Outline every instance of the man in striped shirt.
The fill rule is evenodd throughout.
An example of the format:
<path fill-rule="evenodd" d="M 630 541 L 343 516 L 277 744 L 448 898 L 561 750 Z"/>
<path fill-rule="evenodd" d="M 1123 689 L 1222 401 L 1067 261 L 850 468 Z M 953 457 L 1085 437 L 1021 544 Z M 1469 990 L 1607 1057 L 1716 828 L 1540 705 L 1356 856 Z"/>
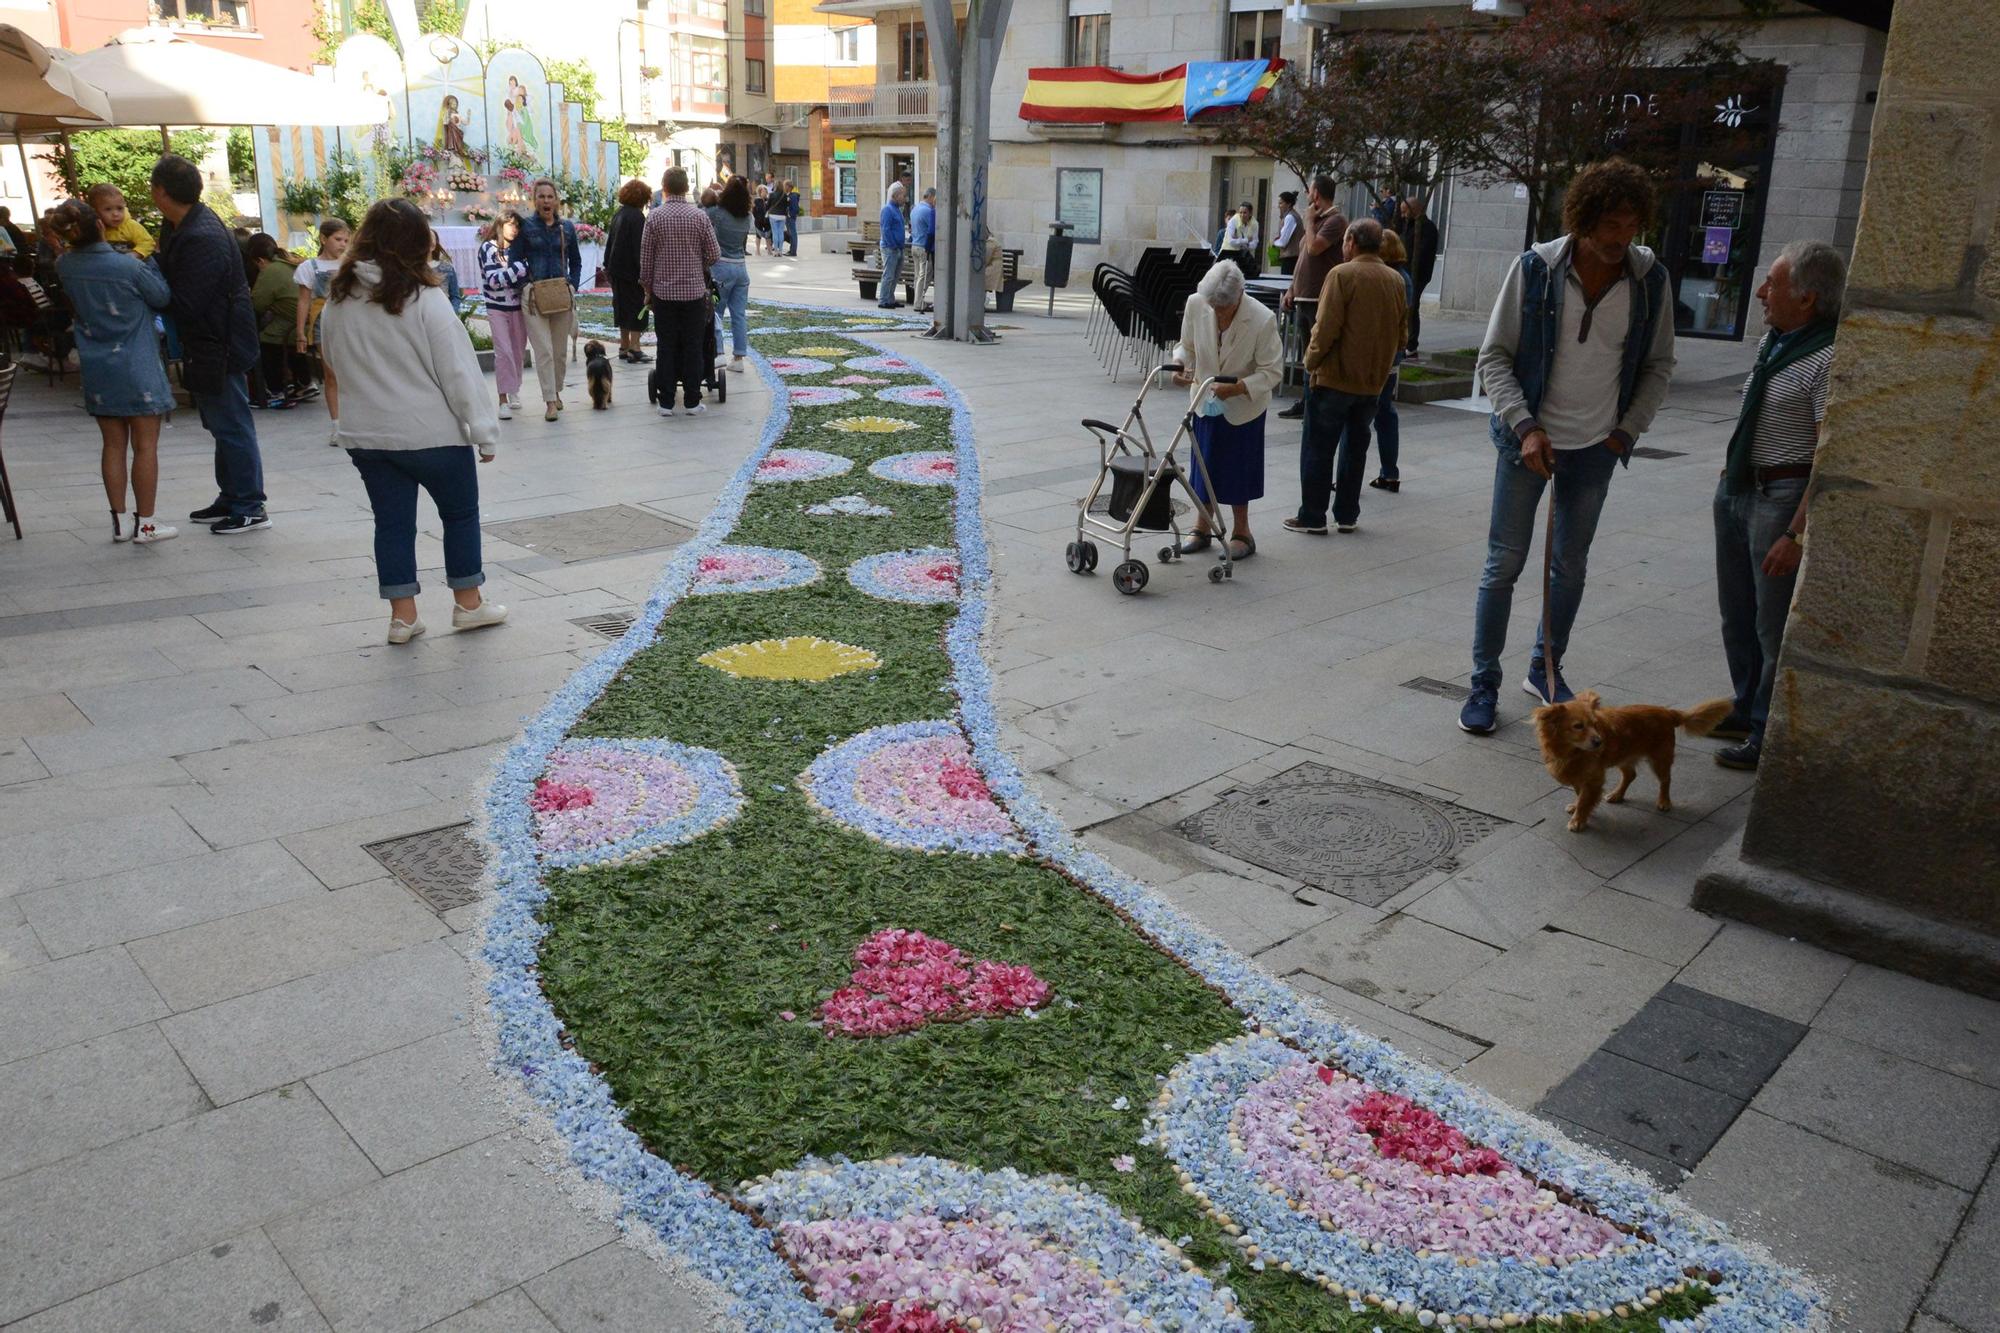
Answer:
<path fill-rule="evenodd" d="M 1732 715 L 1710 734 L 1739 742 L 1717 754 L 1717 762 L 1732 769 L 1754 770 L 1758 765 L 1780 646 L 1803 548 L 1812 466 L 1827 406 L 1835 331 L 1844 298 L 1846 263 L 1838 250 L 1823 241 L 1801 241 L 1784 248 L 1757 292 L 1768 326 L 1744 389 L 1743 404 L 1714 502 L 1718 594 L 1724 647 L 1735 693 Z"/>

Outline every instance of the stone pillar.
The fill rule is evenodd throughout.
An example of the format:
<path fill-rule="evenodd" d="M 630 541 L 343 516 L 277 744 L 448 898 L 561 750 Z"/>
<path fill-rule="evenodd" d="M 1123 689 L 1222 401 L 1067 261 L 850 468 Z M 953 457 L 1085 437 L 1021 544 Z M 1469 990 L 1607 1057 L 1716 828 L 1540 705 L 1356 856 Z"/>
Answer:
<path fill-rule="evenodd" d="M 1893 14 L 1846 305 L 1836 350 L 1825 440 L 1818 457 L 1805 560 L 1787 631 L 1760 771 L 1741 843 L 1724 848 L 1701 876 L 1694 905 L 1985 994 L 2000 995 L 2000 323 L 2000 83 L 1992 73 L 2000 42 L 2000 4 L 1992 0 L 1900 0 Z"/>

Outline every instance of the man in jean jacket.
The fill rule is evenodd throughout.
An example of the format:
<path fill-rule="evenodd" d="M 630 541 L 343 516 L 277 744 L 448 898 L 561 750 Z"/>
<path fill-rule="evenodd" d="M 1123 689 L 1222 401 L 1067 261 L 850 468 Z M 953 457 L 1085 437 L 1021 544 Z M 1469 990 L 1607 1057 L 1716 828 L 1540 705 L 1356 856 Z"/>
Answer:
<path fill-rule="evenodd" d="M 1539 500 L 1553 478 L 1554 542 L 1548 621 L 1554 644 L 1543 644 L 1540 629 L 1523 689 L 1539 700 L 1565 701 L 1572 696 L 1559 669 L 1583 594 L 1588 554 L 1614 470 L 1623 463 L 1665 399 L 1675 361 L 1672 286 L 1651 251 L 1632 242 L 1654 216 L 1655 188 L 1644 169 L 1615 157 L 1584 169 L 1569 186 L 1563 207 L 1564 236 L 1524 252 L 1505 281 L 1493 311 L 1477 365 L 1493 410 L 1490 427 L 1497 454 L 1487 554 L 1477 594 L 1470 693 L 1458 723 L 1469 734 L 1490 734 L 1497 725 L 1497 694 L 1513 590 L 1533 544 Z"/>

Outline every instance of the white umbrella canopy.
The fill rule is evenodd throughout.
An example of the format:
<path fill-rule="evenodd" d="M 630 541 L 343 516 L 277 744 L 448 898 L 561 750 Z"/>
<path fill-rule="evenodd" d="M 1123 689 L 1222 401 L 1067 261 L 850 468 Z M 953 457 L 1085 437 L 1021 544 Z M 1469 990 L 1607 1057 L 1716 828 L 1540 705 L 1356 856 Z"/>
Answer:
<path fill-rule="evenodd" d="M 75 74 L 71 68 L 53 58 L 54 53 L 16 26 L 0 24 L 0 116 L 5 116 L 5 128 L 12 131 L 17 117 L 69 118 L 86 123 L 107 121 L 112 111 L 103 92 Z"/>
<path fill-rule="evenodd" d="M 71 75 L 101 90 L 109 103 L 108 119 L 112 124 L 139 126 L 262 125 L 266 124 L 359 126 L 382 123 L 388 115 L 387 99 L 249 58 L 228 54 L 156 29 L 132 29 L 99 49 L 71 56 L 64 64 Z"/>

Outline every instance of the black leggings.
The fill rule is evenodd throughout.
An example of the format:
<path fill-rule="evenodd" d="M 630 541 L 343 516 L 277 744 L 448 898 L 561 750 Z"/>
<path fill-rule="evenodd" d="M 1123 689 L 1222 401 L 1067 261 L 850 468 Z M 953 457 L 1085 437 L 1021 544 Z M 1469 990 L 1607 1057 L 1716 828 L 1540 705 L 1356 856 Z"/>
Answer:
<path fill-rule="evenodd" d="M 313 377 L 311 355 L 298 353 L 290 344 L 263 342 L 260 346 L 261 363 L 266 387 L 271 394 L 281 394 L 296 386 L 311 384 Z"/>

